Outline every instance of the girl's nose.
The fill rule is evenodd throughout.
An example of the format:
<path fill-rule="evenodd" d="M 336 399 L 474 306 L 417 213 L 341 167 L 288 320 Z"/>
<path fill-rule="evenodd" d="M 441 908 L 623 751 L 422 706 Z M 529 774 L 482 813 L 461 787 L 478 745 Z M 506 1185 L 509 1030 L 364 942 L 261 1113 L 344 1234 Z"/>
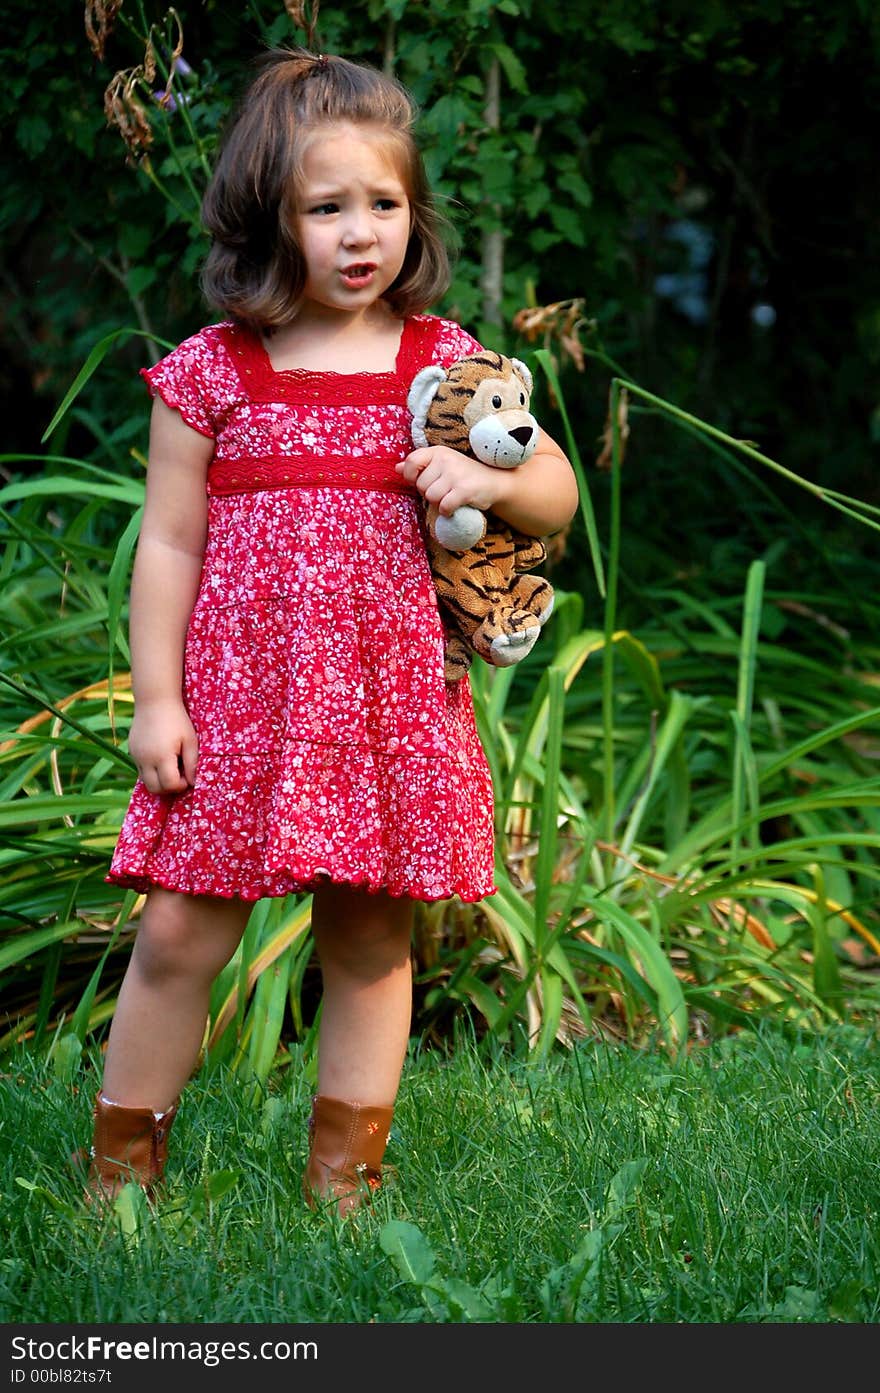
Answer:
<path fill-rule="evenodd" d="M 343 235 L 343 243 L 348 246 L 361 246 L 371 244 L 376 238 L 375 230 L 367 210 L 353 210 L 346 223 Z"/>

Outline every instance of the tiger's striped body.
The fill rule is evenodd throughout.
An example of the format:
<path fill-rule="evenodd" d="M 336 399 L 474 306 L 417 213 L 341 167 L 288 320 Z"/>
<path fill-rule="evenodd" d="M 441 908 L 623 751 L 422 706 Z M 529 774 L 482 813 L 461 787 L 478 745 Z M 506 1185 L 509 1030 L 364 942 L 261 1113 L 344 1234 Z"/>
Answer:
<path fill-rule="evenodd" d="M 431 504 L 427 510 L 426 540 L 431 567 L 446 632 L 445 674 L 447 682 L 457 681 L 468 671 L 475 651 L 491 665 L 508 666 L 520 661 L 532 648 L 553 607 L 553 588 L 545 578 L 526 574 L 547 558 L 543 541 L 516 531 L 491 512 L 477 516 L 484 535 L 463 550 L 452 550 L 437 539 L 438 510 Z M 499 467 L 514 467 L 532 453 L 539 428 L 527 409 L 532 380 L 525 365 L 496 353 L 486 351 L 461 358 L 445 371 L 432 367 L 416 377 L 409 397 L 414 415 L 413 437 L 416 444 L 443 445 Z M 419 377 L 427 378 L 418 394 Z M 477 510 L 461 509 L 463 515 Z"/>

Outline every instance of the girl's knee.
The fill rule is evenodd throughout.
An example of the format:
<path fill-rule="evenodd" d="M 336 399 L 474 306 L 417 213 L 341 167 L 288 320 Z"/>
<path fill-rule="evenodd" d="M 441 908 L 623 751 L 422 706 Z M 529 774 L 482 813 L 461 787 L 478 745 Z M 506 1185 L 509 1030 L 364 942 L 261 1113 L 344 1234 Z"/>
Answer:
<path fill-rule="evenodd" d="M 412 900 L 395 898 L 383 893 L 375 895 L 334 886 L 315 893 L 313 904 L 312 927 L 319 958 L 324 968 L 334 966 L 364 976 L 384 975 L 409 961 L 413 912 Z"/>
<path fill-rule="evenodd" d="M 231 958 L 245 925 L 250 907 L 229 901 L 218 902 L 208 897 L 198 897 L 157 889 L 150 892 L 142 916 L 135 943 L 134 954 L 140 971 L 151 978 L 158 979 L 185 975 L 212 979 Z"/>

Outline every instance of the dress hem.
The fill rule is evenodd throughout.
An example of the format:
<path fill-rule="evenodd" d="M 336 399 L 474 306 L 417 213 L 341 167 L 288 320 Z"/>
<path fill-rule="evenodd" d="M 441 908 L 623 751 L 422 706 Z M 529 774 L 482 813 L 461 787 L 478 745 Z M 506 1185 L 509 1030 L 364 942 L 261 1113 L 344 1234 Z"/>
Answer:
<path fill-rule="evenodd" d="M 104 878 L 105 883 L 145 894 L 152 889 L 159 888 L 182 894 L 225 899 L 239 899 L 248 903 L 254 903 L 263 898 L 281 898 L 289 894 L 305 894 L 329 885 L 361 889 L 370 894 L 384 892 L 394 899 L 406 898 L 425 903 L 432 903 L 457 898 L 464 903 L 477 903 L 497 893 L 497 885 L 481 893 L 469 893 L 461 889 L 436 894 L 414 893 L 406 889 L 393 889 L 388 884 L 371 882 L 366 878 L 334 879 L 325 875 L 295 883 L 282 890 L 224 889 L 199 890 L 185 887 L 158 876 L 119 871 L 108 873 Z"/>

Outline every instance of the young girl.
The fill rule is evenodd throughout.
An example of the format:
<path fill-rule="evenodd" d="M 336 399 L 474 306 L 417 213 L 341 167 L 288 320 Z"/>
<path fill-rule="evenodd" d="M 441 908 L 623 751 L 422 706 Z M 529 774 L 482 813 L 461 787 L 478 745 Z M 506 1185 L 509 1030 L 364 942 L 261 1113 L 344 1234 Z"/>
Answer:
<path fill-rule="evenodd" d="M 549 436 L 517 471 L 495 470 L 446 448 L 412 449 L 406 391 L 416 371 L 480 347 L 459 325 L 423 312 L 449 284 L 447 260 L 414 138 L 412 101 L 397 82 L 366 66 L 297 49 L 266 54 L 231 123 L 202 210 L 212 243 L 203 274 L 205 297 L 226 318 L 194 334 L 144 375 L 153 396 L 145 512 L 132 576 L 130 626 L 135 711 L 128 743 L 139 773 L 107 880 L 147 895 L 109 1036 L 102 1087 L 97 1096 L 87 1198 L 107 1200 L 132 1178 L 149 1192 L 162 1177 L 169 1129 L 201 1048 L 212 981 L 234 953 L 256 899 L 312 891 L 312 929 L 322 975 L 323 1002 L 304 1197 L 348 1214 L 377 1188 L 411 1021 L 410 937 L 413 901 L 458 897 L 471 902 L 493 893 L 493 805 L 489 771 L 476 731 L 468 680 L 444 684 L 442 626 L 424 544 L 421 494 L 448 515 L 463 503 L 490 510 L 531 536 L 558 531 L 575 512 L 578 491 L 569 462 Z"/>

